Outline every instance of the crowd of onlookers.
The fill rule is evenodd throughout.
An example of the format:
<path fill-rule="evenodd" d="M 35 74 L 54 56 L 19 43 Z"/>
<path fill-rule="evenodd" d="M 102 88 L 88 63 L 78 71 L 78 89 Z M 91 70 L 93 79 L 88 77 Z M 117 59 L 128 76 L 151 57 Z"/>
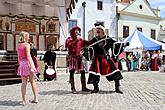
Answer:
<path fill-rule="evenodd" d="M 163 70 L 162 69 L 163 65 L 164 67 L 163 62 L 164 64 L 163 60 L 163 56 L 160 50 L 156 51 L 147 51 L 143 52 L 143 54 L 141 55 L 137 53 L 135 54 L 131 52 L 126 55 L 126 59 L 128 71 L 135 71 L 140 70 L 151 71 L 165 71 L 163 67 Z"/>

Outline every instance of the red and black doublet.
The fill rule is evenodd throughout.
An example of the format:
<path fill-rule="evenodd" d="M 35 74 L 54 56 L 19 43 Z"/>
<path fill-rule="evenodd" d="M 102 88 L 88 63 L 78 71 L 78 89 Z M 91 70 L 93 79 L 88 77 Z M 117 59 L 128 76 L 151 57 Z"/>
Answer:
<path fill-rule="evenodd" d="M 72 28 L 70 32 L 70 37 L 67 38 L 65 43 L 65 47 L 68 49 L 67 64 L 67 65 L 69 69 L 70 76 L 69 81 L 71 85 L 71 90 L 73 94 L 76 93 L 75 85 L 74 76 L 75 71 L 79 72 L 81 73 L 81 77 L 82 91 L 90 91 L 87 87 L 86 89 L 86 84 L 85 73 L 84 66 L 82 60 L 82 55 L 80 53 L 85 41 L 82 38 L 77 32 L 79 32 L 75 29 L 78 29 L 80 33 L 81 29 L 77 26 L 76 26 Z"/>
<path fill-rule="evenodd" d="M 116 41 L 111 38 L 110 38 L 106 36 L 105 36 L 104 40 L 101 42 L 97 43 L 96 42 L 100 41 L 98 40 L 101 40 L 96 37 L 86 43 L 87 47 L 94 43 L 96 44 L 92 46 L 90 50 L 92 52 L 93 50 L 93 54 L 92 63 L 89 70 L 89 75 L 88 84 L 92 84 L 96 82 L 99 82 L 100 78 L 100 74 L 101 75 L 107 76 L 106 77 L 108 81 L 119 80 L 123 78 L 120 71 L 116 66 L 114 62 L 110 56 L 108 51 L 109 49 L 113 49 L 113 45 Z"/>
<path fill-rule="evenodd" d="M 74 40 L 72 37 L 68 37 L 66 41 L 67 46 L 68 50 L 67 63 L 67 65 L 69 69 L 70 70 L 74 69 L 75 70 L 80 71 L 84 70 L 84 66 L 82 60 L 82 56 L 80 54 L 81 49 L 83 46 L 83 42 L 85 41 L 81 38 L 78 38 Z"/>

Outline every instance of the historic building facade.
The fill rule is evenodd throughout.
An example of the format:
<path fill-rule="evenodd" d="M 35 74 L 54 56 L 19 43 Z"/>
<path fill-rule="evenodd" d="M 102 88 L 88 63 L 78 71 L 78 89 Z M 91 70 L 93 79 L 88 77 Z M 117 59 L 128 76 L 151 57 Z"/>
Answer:
<path fill-rule="evenodd" d="M 78 2 L 78 0 L 1 0 L 0 3 L 0 50 L 15 50 L 19 40 L 19 34 L 21 31 L 25 31 L 29 32 L 30 36 L 30 42 L 34 43 L 34 46 L 40 51 L 46 51 L 49 47 L 50 45 L 54 45 L 57 49 L 61 47 L 61 45 L 64 45 L 64 37 L 63 33 L 67 33 L 60 27 L 64 27 L 64 25 L 69 18 L 71 14 L 73 9 L 75 8 L 76 2 Z"/>
<path fill-rule="evenodd" d="M 21 31 L 25 31 L 29 32 L 30 36 L 30 42 L 34 43 L 34 46 L 39 50 L 45 50 L 51 45 L 55 45 L 55 47 L 59 47 L 60 44 L 59 39 L 60 35 L 59 34 L 59 22 L 58 18 L 41 19 L 33 18 L 33 19 L 25 15 L 19 16 L 15 15 L 11 17 L 10 15 L 5 15 L 7 16 L 0 16 L 0 41 L 0 50 L 15 50 L 19 40 L 19 34 Z"/>
<path fill-rule="evenodd" d="M 158 40 L 161 41 L 165 42 L 165 18 L 161 18 L 163 19 L 160 21 L 160 30 Z"/>
<path fill-rule="evenodd" d="M 156 40 L 158 40 L 160 33 L 160 22 L 162 19 L 159 14 L 160 10 L 151 8 L 151 7 L 147 0 L 85 0 L 86 5 L 84 9 L 83 4 L 84 0 L 79 0 L 77 4 L 75 9 L 69 20 L 68 29 L 69 30 L 72 26 L 77 25 L 81 27 L 83 29 L 85 26 L 85 39 L 91 39 L 94 35 L 94 28 L 93 24 L 97 22 L 102 22 L 107 30 L 108 31 L 106 31 L 108 35 L 116 39 L 121 41 L 127 37 L 133 32 L 137 29 L 142 32 L 146 35 Z M 82 33 L 83 35 L 83 31 L 82 30 Z"/>
<path fill-rule="evenodd" d="M 39 62 L 39 72 L 42 73 L 43 71 L 44 65 L 42 59 L 45 52 L 49 47 L 50 45 L 54 45 L 57 50 L 56 53 L 57 53 L 57 57 L 56 64 L 57 72 L 66 72 L 67 67 L 66 66 L 66 59 L 67 51 L 57 51 L 63 49 L 66 37 L 65 33 L 69 33 L 66 29 L 67 24 L 67 20 L 69 19 L 73 9 L 74 9 L 76 4 L 79 0 L 0 0 L 0 60 L 6 60 L 4 55 L 8 55 L 12 57 L 9 59 L 17 59 L 16 50 L 17 45 L 19 41 L 19 33 L 22 31 L 27 31 L 30 35 L 30 42 L 34 43 L 34 46 L 38 49 L 37 54 L 37 55 Z"/>
<path fill-rule="evenodd" d="M 160 28 L 160 26 L 159 24 L 161 20 L 161 18 L 159 14 L 160 10 L 158 9 L 152 9 L 147 0 L 124 0 L 124 3 L 123 0 L 118 0 L 117 12 L 118 24 L 118 38 L 122 40 L 123 39 L 127 37 L 137 29 L 142 32 L 146 35 L 156 40 L 158 40 Z"/>
<path fill-rule="evenodd" d="M 112 37 L 116 37 L 117 36 L 116 29 L 117 31 L 116 13 L 116 0 L 84 0 L 78 0 L 78 3 L 76 5 L 75 9 L 74 9 L 72 14 L 70 18 L 68 23 L 69 23 L 68 29 L 69 31 L 72 26 L 76 25 L 80 26 L 82 28 L 82 33 L 83 37 L 86 39 L 91 39 L 94 35 L 94 23 L 99 22 L 103 24 L 105 26 L 107 34 Z M 85 3 L 85 7 L 84 4 L 84 2 Z M 84 31 L 85 33 L 85 34 L 83 33 Z M 84 29 L 85 27 L 85 30 L 83 30 Z"/>

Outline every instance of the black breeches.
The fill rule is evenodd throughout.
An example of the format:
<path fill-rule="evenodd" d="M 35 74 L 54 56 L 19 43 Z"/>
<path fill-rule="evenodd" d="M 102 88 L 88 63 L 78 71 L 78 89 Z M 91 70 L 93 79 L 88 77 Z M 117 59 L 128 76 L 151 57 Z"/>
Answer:
<path fill-rule="evenodd" d="M 81 79 L 84 78 L 85 78 L 85 71 L 83 70 L 79 72 L 81 73 Z"/>
<path fill-rule="evenodd" d="M 73 69 L 69 71 L 70 73 L 70 79 L 74 79 L 74 76 L 75 70 Z M 79 72 L 81 73 L 81 79 L 84 78 L 85 78 L 85 71 L 83 70 Z"/>
<path fill-rule="evenodd" d="M 46 71 L 48 68 L 49 67 L 45 65 L 44 74 L 44 80 L 46 80 Z"/>
<path fill-rule="evenodd" d="M 70 79 L 74 79 L 74 76 L 75 70 L 73 69 L 69 71 L 70 73 Z"/>
<path fill-rule="evenodd" d="M 114 80 L 115 84 L 115 87 L 119 87 L 120 85 L 120 84 L 119 80 Z"/>
<path fill-rule="evenodd" d="M 100 76 L 99 75 L 89 74 L 88 80 L 88 84 L 90 84 L 99 83 L 100 79 Z"/>

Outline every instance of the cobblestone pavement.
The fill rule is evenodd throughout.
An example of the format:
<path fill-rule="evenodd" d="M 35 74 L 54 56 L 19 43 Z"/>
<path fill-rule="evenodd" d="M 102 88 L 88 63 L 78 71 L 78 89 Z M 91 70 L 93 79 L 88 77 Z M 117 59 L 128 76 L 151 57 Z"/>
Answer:
<path fill-rule="evenodd" d="M 76 88 L 78 92 L 77 94 L 72 94 L 70 91 L 70 86 L 68 80 L 68 74 L 62 74 L 58 75 L 57 80 L 48 82 L 43 82 L 43 85 L 38 82 L 37 83 L 39 90 L 39 104 L 33 104 L 29 103 L 28 105 L 24 106 L 20 105 L 21 94 L 20 90 L 21 84 L 17 84 L 11 85 L 0 86 L 0 110 L 165 110 L 165 73 L 155 72 L 125 72 L 121 74 L 123 74 L 124 78 L 121 82 L 121 87 L 124 93 L 125 94 L 118 94 L 114 92 L 114 82 L 108 82 L 105 77 L 101 77 L 100 83 L 99 84 L 100 90 L 98 93 L 92 94 L 89 92 L 81 92 L 80 80 L 80 75 L 78 74 L 75 75 L 76 83 Z M 28 84 L 27 89 L 27 96 L 28 100 L 32 100 L 33 97 L 30 84 Z M 93 85 L 86 85 L 90 88 L 93 89 Z M 85 75 L 88 77 L 88 74 Z"/>

